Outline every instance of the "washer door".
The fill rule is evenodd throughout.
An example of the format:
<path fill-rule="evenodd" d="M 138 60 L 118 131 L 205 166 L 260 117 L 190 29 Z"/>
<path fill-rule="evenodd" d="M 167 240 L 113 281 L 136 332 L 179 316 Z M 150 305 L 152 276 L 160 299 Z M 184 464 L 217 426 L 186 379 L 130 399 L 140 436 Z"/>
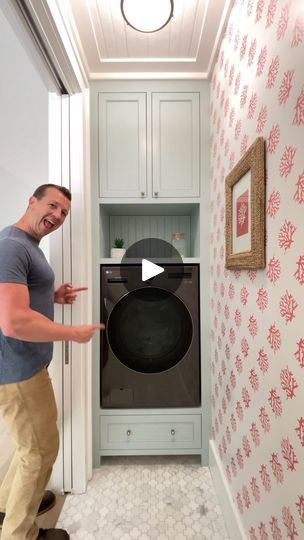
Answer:
<path fill-rule="evenodd" d="M 182 360 L 188 350 L 192 340 L 193 330 L 191 317 L 188 310 L 179 298 L 162 289 L 150 287 L 135 290 L 123 297 L 114 307 L 109 318 L 107 328 L 109 345 L 117 358 L 127 367 L 138 372 L 147 373 L 158 373 L 170 369 Z"/>

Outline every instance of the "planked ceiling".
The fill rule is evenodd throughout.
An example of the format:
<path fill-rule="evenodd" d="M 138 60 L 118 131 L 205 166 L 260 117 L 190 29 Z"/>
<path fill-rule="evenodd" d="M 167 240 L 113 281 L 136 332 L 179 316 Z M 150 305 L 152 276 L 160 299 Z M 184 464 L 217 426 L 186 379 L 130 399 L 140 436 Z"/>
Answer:
<path fill-rule="evenodd" d="M 208 78 L 211 72 L 217 49 L 231 5 L 231 0 L 174 0 L 174 16 L 166 27 L 156 33 L 144 34 L 136 31 L 125 23 L 120 10 L 120 0 L 66 0 L 58 3 L 64 17 L 70 26 L 88 79 L 119 78 Z"/>

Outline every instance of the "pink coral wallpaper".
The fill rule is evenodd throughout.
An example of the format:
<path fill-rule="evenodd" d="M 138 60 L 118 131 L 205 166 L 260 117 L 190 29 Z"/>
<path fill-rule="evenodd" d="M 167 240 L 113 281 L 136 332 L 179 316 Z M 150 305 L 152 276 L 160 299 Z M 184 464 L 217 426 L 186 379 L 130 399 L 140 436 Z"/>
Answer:
<path fill-rule="evenodd" d="M 211 80 L 211 245 L 212 435 L 225 472 L 232 496 L 249 540 L 304 539 L 304 2 L 300 0 L 235 0 Z M 266 148 L 266 269 L 254 271 L 229 271 L 225 269 L 225 243 L 224 232 L 225 210 L 225 177 L 257 136 L 264 136 Z"/>

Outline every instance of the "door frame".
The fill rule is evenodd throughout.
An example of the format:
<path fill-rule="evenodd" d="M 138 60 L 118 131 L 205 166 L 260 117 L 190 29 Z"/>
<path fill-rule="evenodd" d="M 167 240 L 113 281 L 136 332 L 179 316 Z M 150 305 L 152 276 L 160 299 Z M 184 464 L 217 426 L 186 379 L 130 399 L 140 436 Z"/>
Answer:
<path fill-rule="evenodd" d="M 37 2 L 30 0 L 9 0 L 20 18 L 26 23 L 28 34 L 39 51 L 45 58 L 45 64 L 69 97 L 69 182 L 72 195 L 72 206 L 70 216 L 70 276 L 75 286 L 88 286 L 88 291 L 80 294 L 71 311 L 71 324 L 83 324 L 92 322 L 92 258 L 90 222 L 91 205 L 90 171 L 89 96 L 88 81 L 85 68 L 79 56 L 72 30 L 68 25 L 62 5 L 59 10 L 56 0 L 44 0 Z M 55 343 L 55 353 L 62 358 L 52 375 L 54 388 L 57 400 L 60 427 L 68 426 L 68 433 L 62 434 L 61 454 L 53 476 L 53 485 L 57 490 L 75 493 L 82 493 L 86 491 L 87 483 L 92 475 L 92 348 L 91 343 L 84 345 L 70 343 L 68 355 L 69 359 L 68 370 L 64 361 L 64 345 Z M 62 267 L 62 252 L 52 258 L 53 269 L 57 277 L 65 278 Z M 55 235 L 50 237 L 50 252 L 54 254 L 60 243 Z M 68 400 L 69 406 L 64 403 L 63 389 Z M 50 182 L 59 183 L 56 179 L 50 177 Z M 66 469 L 70 467 L 70 471 L 64 471 L 64 463 Z M 68 313 L 62 313 L 66 319 Z"/>

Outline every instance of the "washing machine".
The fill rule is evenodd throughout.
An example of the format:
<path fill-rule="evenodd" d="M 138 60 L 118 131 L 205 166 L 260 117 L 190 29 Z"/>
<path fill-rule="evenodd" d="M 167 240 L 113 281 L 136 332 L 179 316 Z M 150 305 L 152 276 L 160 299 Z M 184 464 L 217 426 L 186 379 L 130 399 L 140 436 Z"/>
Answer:
<path fill-rule="evenodd" d="M 163 272 L 149 280 L 142 282 L 141 265 L 124 265 L 123 270 L 120 265 L 101 265 L 101 322 L 105 323 L 107 329 L 101 333 L 100 356 L 100 402 L 102 408 L 147 408 L 170 407 L 192 407 L 199 406 L 201 401 L 200 374 L 200 328 L 199 305 L 199 265 L 162 265 Z"/>

